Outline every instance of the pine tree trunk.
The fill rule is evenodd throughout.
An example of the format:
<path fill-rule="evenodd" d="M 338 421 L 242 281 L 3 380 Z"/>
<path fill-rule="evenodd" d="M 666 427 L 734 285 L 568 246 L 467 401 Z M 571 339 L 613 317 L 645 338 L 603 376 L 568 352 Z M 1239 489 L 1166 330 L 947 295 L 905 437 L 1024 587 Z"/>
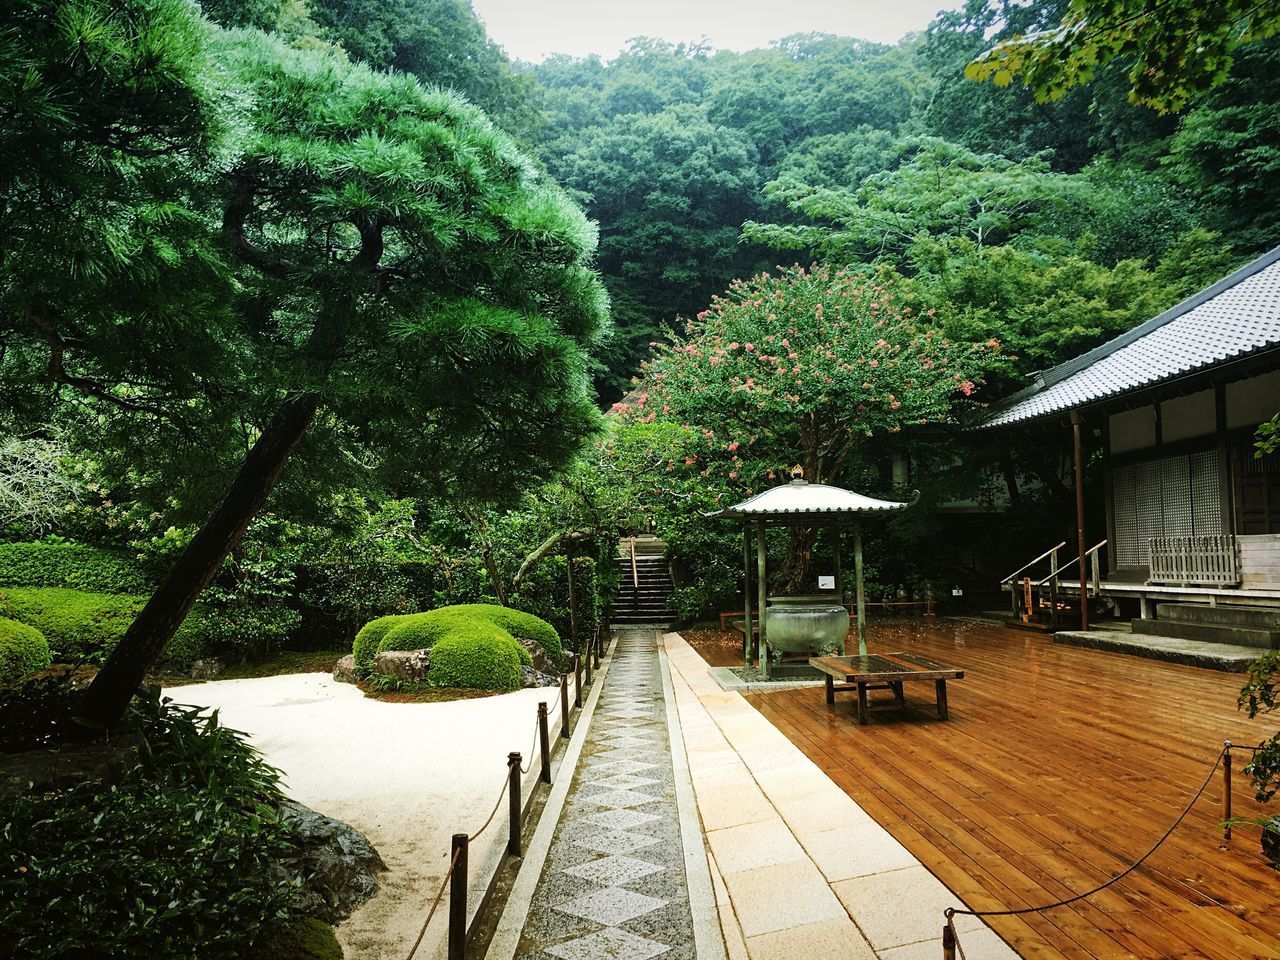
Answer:
<path fill-rule="evenodd" d="M 817 529 L 810 527 L 792 527 L 790 532 L 787 552 L 780 573 L 783 593 L 789 595 L 804 594 L 811 568 L 812 552 L 817 536 Z"/>
<path fill-rule="evenodd" d="M 243 536 L 252 519 L 264 505 L 284 467 L 316 415 L 320 396 L 314 392 L 289 396 L 268 422 L 225 494 L 191 542 L 185 548 L 86 691 L 82 711 L 88 720 L 108 726 L 118 722 L 148 671 L 187 616 L 195 602 Z"/>

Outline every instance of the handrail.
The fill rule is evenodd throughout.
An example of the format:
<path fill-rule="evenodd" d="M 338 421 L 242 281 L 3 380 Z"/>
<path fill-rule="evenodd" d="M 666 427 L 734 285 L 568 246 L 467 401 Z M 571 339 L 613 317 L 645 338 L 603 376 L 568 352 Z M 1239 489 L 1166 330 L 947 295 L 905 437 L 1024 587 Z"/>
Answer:
<path fill-rule="evenodd" d="M 636 553 L 636 539 L 634 536 L 629 539 L 630 549 L 630 555 L 633 579 L 633 587 L 638 589 L 638 573 Z"/>
<path fill-rule="evenodd" d="M 1012 583 L 1017 576 L 1026 570 L 1066 545 L 1066 541 L 1063 541 L 1046 551 L 1005 578 L 1001 582 L 1005 584 Z"/>
<path fill-rule="evenodd" d="M 1081 558 L 1077 556 L 1049 574 L 1046 578 L 1036 583 L 1036 587 L 1042 587 L 1057 577 L 1057 575 L 1077 564 Z M 1100 549 L 1107 544 L 1107 540 L 1105 539 L 1086 551 L 1084 556 L 1089 557 L 1094 554 Z"/>

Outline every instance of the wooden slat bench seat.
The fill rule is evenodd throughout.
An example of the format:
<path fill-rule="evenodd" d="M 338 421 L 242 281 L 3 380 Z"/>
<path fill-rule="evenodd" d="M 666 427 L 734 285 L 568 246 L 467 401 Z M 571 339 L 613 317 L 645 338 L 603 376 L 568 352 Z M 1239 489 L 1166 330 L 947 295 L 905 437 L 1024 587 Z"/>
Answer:
<path fill-rule="evenodd" d="M 923 657 L 900 652 L 862 656 L 832 656 L 811 658 L 808 663 L 825 675 L 826 703 L 835 704 L 835 694 L 841 692 L 856 692 L 858 696 L 858 722 L 864 726 L 870 722 L 868 689 L 890 689 L 899 704 L 905 703 L 903 686 L 906 681 L 934 681 L 938 717 L 943 720 L 949 719 L 946 681 L 964 679 L 964 672 Z"/>

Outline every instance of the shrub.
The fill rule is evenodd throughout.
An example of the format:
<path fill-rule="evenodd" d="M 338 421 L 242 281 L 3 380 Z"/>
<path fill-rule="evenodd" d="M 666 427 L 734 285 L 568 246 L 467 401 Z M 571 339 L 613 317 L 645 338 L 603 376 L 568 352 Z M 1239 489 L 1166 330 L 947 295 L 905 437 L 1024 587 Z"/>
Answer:
<path fill-rule="evenodd" d="M 353 642 L 353 655 L 357 668 L 365 670 L 371 669 L 373 660 L 385 635 L 392 629 L 413 615 L 393 615 L 377 618 L 367 623 L 358 631 Z"/>
<path fill-rule="evenodd" d="M 547 557 L 530 570 L 520 588 L 510 599 L 511 606 L 541 618 L 554 628 L 564 643 L 571 643 L 571 622 L 568 589 L 567 562 L 564 556 Z M 602 607 L 596 564 L 589 557 L 574 559 L 574 582 L 577 605 L 577 640 L 579 647 L 585 646 L 585 641 L 590 638 L 601 621 Z"/>
<path fill-rule="evenodd" d="M 484 621 L 474 620 L 470 630 L 458 628 L 438 640 L 432 649 L 429 679 L 434 686 L 460 687 L 507 691 L 519 689 L 522 683 L 521 660 L 517 651 L 522 649 L 504 630 Z"/>
<path fill-rule="evenodd" d="M 270 933 L 254 952 L 253 960 L 341 960 L 343 952 L 332 928 L 327 924 L 315 918 L 307 917 L 278 928 Z"/>
<path fill-rule="evenodd" d="M 0 543 L 0 587 L 32 587 L 65 588 L 106 594 L 135 594 L 149 592 L 153 584 L 132 559 L 124 554 L 82 544 L 40 542 Z"/>
<path fill-rule="evenodd" d="M 499 635 L 514 648 L 521 663 L 531 665 L 531 655 L 510 633 L 490 620 L 454 607 L 447 607 L 409 616 L 387 632 L 379 646 L 378 651 L 432 649 L 444 637 L 456 634 L 464 636 L 482 636 Z"/>
<path fill-rule="evenodd" d="M 441 608 L 435 612 L 456 611 L 480 618 L 499 626 L 517 639 L 537 642 L 557 664 L 562 664 L 564 656 L 560 637 L 554 627 L 539 617 L 523 611 L 494 604 L 463 604 Z"/>
<path fill-rule="evenodd" d="M 293 848 L 293 833 L 275 814 L 281 800 L 277 775 L 238 734 L 192 708 L 176 706 L 157 697 L 136 698 L 119 732 L 122 742 L 138 741 L 140 762 L 110 785 L 88 781 L 70 789 L 24 793 L 0 806 L 0 930 L 5 931 L 0 953 L 35 960 L 73 957 L 96 960 L 118 957 L 152 957 L 160 959 L 242 960 L 250 945 L 291 919 L 288 904 L 290 881 L 278 868 L 279 859 Z M 8 692 L 10 699 L 29 684 Z"/>
<path fill-rule="evenodd" d="M 12 620 L 0 618 L 0 685 L 12 683 L 51 664 L 52 659 L 47 641 L 39 631 L 28 625 Z"/>
<path fill-rule="evenodd" d="M 55 659 L 64 662 L 99 664 L 104 661 L 145 603 L 144 597 L 121 594 L 104 594 L 57 588 L 6 588 L 0 591 L 0 614 L 35 628 L 44 635 Z M 165 649 L 163 663 L 183 670 L 199 657 L 205 646 L 205 628 L 201 622 L 201 611 L 194 611 Z"/>

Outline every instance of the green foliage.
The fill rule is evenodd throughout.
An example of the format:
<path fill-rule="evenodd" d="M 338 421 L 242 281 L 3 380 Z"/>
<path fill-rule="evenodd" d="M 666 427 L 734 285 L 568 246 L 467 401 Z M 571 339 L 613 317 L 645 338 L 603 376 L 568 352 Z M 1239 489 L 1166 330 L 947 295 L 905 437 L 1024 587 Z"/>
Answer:
<path fill-rule="evenodd" d="M 251 960 L 342 960 L 343 952 L 332 927 L 312 916 L 296 920 L 269 933 L 254 953 Z"/>
<path fill-rule="evenodd" d="M 456 612 L 481 619 L 500 627 L 517 639 L 533 641 L 541 645 L 554 662 L 563 662 L 563 653 L 560 636 L 552 625 L 534 614 L 494 604 L 463 604 L 439 608 L 437 613 Z"/>
<path fill-rule="evenodd" d="M 54 658 L 60 662 L 99 664 L 107 657 L 145 602 L 145 597 L 121 594 L 102 594 L 58 588 L 4 588 L 0 593 L 0 614 L 36 628 L 47 639 Z M 201 614 L 198 610 L 179 630 L 165 650 L 162 662 L 177 669 L 184 669 L 204 651 L 207 633 L 200 622 Z"/>
<path fill-rule="evenodd" d="M 571 645 L 572 625 L 569 600 L 567 559 L 561 555 L 545 559 L 530 571 L 510 599 L 511 604 L 546 622 L 558 636 L 556 659 L 562 661 L 559 650 Z M 601 622 L 605 603 L 603 587 L 598 578 L 599 564 L 590 557 L 575 557 L 574 564 L 575 599 L 577 608 L 577 648 L 582 648 Z M 610 538 L 609 553 L 616 542 L 616 538 Z M 511 630 L 518 636 L 522 635 L 516 630 Z"/>
<path fill-rule="evenodd" d="M 495 617 L 479 610 L 489 605 L 471 605 L 464 607 L 446 607 L 404 617 L 387 631 L 378 645 L 377 652 L 400 650 L 434 649 L 437 643 L 445 637 L 457 637 L 469 643 L 494 638 L 504 639 L 512 646 L 519 661 L 528 666 L 531 662 L 530 653 L 516 642 L 515 637 L 496 621 Z"/>
<path fill-rule="evenodd" d="M 374 657 L 379 650 L 382 642 L 387 633 L 407 620 L 412 615 L 389 615 L 372 620 L 360 629 L 354 638 L 353 647 L 353 655 L 356 667 L 361 670 L 371 670 Z"/>
<path fill-rule="evenodd" d="M 212 960 L 239 960 L 254 942 L 289 919 L 287 902 L 290 880 L 277 869 L 277 859 L 290 848 L 291 835 L 277 822 L 278 776 L 237 733 L 219 725 L 217 718 L 152 697 L 136 700 L 121 733 L 139 742 L 139 763 L 110 784 L 90 781 L 66 790 L 18 796 L 0 808 L 0 924 L 13 955 L 43 960 L 73 956 L 90 958 L 145 956 L 178 960 L 195 956 Z M 11 713 L 12 700 L 26 695 L 25 685 L 6 693 L 0 715 Z"/>
<path fill-rule="evenodd" d="M 1264 457 L 1280 449 L 1280 413 L 1278 413 L 1269 420 L 1260 425 L 1256 432 L 1255 457 Z"/>
<path fill-rule="evenodd" d="M 471 688 L 509 691 L 519 689 L 522 683 L 520 647 L 505 631 L 487 622 L 474 619 L 464 628 L 461 624 L 440 638 L 432 647 L 429 679 L 434 686 Z"/>
<path fill-rule="evenodd" d="M 1198 0 L 1171 0 L 1157 5 L 1141 0 L 1070 0 L 1059 24 L 1047 30 L 1001 41 L 970 64 L 965 75 L 978 81 L 992 80 L 996 86 L 1007 86 L 1016 76 L 1043 101 L 1057 100 L 1076 85 L 1090 83 L 1099 68 L 1117 59 L 1131 64 L 1128 74 L 1130 101 L 1164 112 L 1181 110 L 1191 99 L 1222 82 L 1232 66 L 1237 46 L 1271 36 L 1280 30 L 1280 4 L 1250 0 L 1225 0 L 1213 4 Z"/>
<path fill-rule="evenodd" d="M 1248 678 L 1239 696 L 1239 707 L 1246 710 L 1251 719 L 1261 714 L 1268 714 L 1280 707 L 1280 651 L 1273 651 L 1264 655 L 1250 665 Z M 1250 763 L 1244 769 L 1252 778 L 1259 802 L 1269 802 L 1280 790 L 1280 732 L 1261 742 Z"/>
<path fill-rule="evenodd" d="M 31 542 L 27 543 L 0 543 L 0 587 L 59 587 L 92 592 L 121 594 L 136 593 L 150 589 L 152 583 L 131 559 L 119 553 L 82 544 L 53 542 Z"/>
<path fill-rule="evenodd" d="M 30 674 L 49 666 L 52 662 L 49 646 L 44 636 L 33 627 L 10 619 L 0 618 L 0 685 L 10 684 Z"/>

